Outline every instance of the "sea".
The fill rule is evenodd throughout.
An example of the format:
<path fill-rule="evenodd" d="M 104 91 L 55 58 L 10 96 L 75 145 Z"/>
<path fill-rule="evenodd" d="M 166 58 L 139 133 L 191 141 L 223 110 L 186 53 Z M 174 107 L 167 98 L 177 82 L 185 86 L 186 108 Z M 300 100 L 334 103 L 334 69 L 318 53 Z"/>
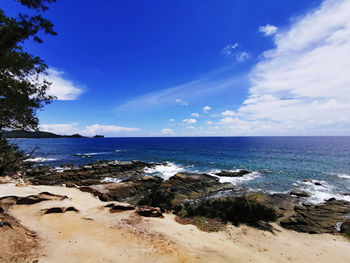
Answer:
<path fill-rule="evenodd" d="M 213 174 L 222 170 L 234 171 L 244 169 L 252 172 L 240 178 L 220 177 L 220 182 L 229 182 L 235 185 L 271 193 L 287 193 L 293 189 L 300 189 L 308 192 L 312 195 L 308 201 L 318 203 L 333 197 L 350 201 L 350 136 L 338 137 L 323 137 L 181 137 L 109 138 L 78 138 L 32 139 L 11 139 L 11 142 L 17 144 L 21 150 L 29 154 L 37 145 L 38 147 L 31 159 L 38 165 L 48 165 L 56 167 L 65 164 L 83 165 L 99 160 L 116 160 L 125 161 L 138 160 L 146 162 L 158 162 L 163 164 L 158 165 L 153 169 L 145 169 L 145 175 L 157 175 L 162 177 L 166 180 L 173 175 L 180 172 L 193 172 Z M 321 183 L 315 185 L 315 181 Z"/>

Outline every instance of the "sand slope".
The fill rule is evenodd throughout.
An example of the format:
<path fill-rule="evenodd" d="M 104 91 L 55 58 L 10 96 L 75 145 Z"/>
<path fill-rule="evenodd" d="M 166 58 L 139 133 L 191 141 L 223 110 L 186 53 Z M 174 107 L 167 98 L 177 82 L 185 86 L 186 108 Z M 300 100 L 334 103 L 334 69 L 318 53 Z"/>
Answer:
<path fill-rule="evenodd" d="M 350 242 L 342 237 L 333 235 L 311 235 L 285 230 L 276 225 L 276 234 L 261 231 L 245 226 L 238 227 L 228 226 L 226 230 L 214 233 L 203 232 L 191 225 L 182 225 L 175 222 L 173 215 L 166 214 L 164 218 L 148 218 L 140 217 L 132 211 L 127 211 L 113 214 L 105 207 L 106 203 L 101 202 L 90 194 L 71 188 L 52 186 L 26 186 L 18 187 L 13 184 L 0 184 L 0 197 L 9 195 L 26 196 L 39 193 L 44 191 L 59 195 L 66 195 L 69 199 L 45 201 L 32 205 L 16 205 L 10 210 L 10 214 L 19 220 L 24 227 L 36 232 L 45 255 L 39 258 L 39 262 L 185 262 L 329 262 L 350 262 Z M 71 212 L 43 215 L 42 209 L 54 207 L 67 207 L 72 206 L 81 212 Z M 3 241 L 3 233 L 0 228 L 0 237 Z M 1 251 L 7 248 L 2 244 Z"/>

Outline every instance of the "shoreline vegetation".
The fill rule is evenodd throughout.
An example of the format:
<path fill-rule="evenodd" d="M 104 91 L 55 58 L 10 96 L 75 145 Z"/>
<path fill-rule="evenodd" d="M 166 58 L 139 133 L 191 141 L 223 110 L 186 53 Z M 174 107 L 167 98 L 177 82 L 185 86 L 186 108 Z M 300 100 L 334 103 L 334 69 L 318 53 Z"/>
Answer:
<path fill-rule="evenodd" d="M 74 262 L 84 260 L 84 262 L 100 262 L 104 260 L 114 262 L 217 262 L 349 262 L 350 258 L 349 250 L 350 242 L 345 238 L 349 233 L 349 225 L 350 203 L 342 200 L 329 199 L 319 204 L 311 204 L 306 201 L 305 194 L 296 189 L 287 194 L 271 194 L 256 192 L 226 183 L 220 183 L 217 177 L 199 173 L 179 173 L 166 180 L 157 176 L 144 176 L 144 170 L 153 168 L 157 163 L 106 161 L 98 161 L 85 166 L 64 165 L 59 169 L 47 166 L 34 166 L 27 168 L 20 173 L 8 174 L 0 178 L 1 234 L 2 239 L 1 250 L 6 252 L 1 255 L 0 261 L 13 262 L 60 262 L 64 253 L 66 262 Z M 234 177 L 244 176 L 248 171 L 243 170 L 229 174 Z M 23 247 L 17 248 L 17 252 L 13 251 L 15 242 L 25 242 Z M 218 175 L 228 175 L 229 171 L 220 171 Z"/>

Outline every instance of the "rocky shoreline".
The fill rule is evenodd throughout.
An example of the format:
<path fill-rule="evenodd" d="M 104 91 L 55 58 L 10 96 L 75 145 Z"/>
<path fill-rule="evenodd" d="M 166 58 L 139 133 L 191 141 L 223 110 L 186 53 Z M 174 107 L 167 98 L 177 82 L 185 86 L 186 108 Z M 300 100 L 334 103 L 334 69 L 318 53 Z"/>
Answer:
<path fill-rule="evenodd" d="M 272 209 L 276 215 L 275 219 L 282 227 L 300 232 L 311 233 L 329 233 L 348 232 L 350 212 L 350 203 L 342 200 L 329 199 L 319 204 L 310 204 L 304 200 L 310 195 L 303 191 L 296 189 L 287 194 L 278 194 L 256 193 L 229 183 L 220 183 L 218 177 L 202 173 L 178 173 L 166 180 L 157 176 L 145 175 L 145 168 L 152 168 L 163 163 L 146 163 L 138 161 L 125 162 L 113 161 L 100 161 L 91 164 L 77 167 L 73 165 L 64 165 L 59 169 L 47 166 L 39 166 L 27 170 L 24 177 L 27 182 L 34 185 L 64 185 L 68 187 L 75 187 L 83 191 L 91 193 L 102 201 L 106 202 L 111 201 L 126 202 L 132 205 L 160 207 L 162 211 L 170 210 L 179 215 L 185 215 L 189 208 L 198 207 L 200 203 L 209 200 L 222 200 L 219 202 L 228 202 L 227 198 L 232 201 L 243 196 L 247 202 L 254 202 L 268 209 Z M 215 175 L 219 176 L 242 177 L 250 172 L 242 169 L 238 172 L 222 171 Z M 118 182 L 107 182 L 112 179 Z M 241 219 L 243 223 L 248 223 Z"/>

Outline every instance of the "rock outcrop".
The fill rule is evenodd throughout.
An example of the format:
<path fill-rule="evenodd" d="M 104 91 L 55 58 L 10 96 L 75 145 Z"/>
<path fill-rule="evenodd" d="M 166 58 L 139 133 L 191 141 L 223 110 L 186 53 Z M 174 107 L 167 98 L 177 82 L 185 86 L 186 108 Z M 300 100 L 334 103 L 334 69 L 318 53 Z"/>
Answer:
<path fill-rule="evenodd" d="M 338 232 L 336 227 L 338 223 L 343 221 L 344 216 L 350 212 L 350 203 L 346 201 L 340 200 L 329 200 L 323 203 L 315 205 L 303 204 L 305 205 L 298 205 L 294 207 L 294 214 L 282 220 L 280 223 L 282 227 L 300 232 L 313 233 L 334 233 Z"/>
<path fill-rule="evenodd" d="M 218 173 L 217 173 L 214 175 L 225 177 L 241 177 L 245 175 L 250 173 L 249 171 L 242 169 L 244 170 L 234 171 L 222 171 Z"/>
<path fill-rule="evenodd" d="M 292 195 L 294 195 L 300 197 L 310 197 L 310 194 L 305 191 L 301 190 L 294 189 L 296 190 L 293 190 L 289 193 Z"/>
<path fill-rule="evenodd" d="M 162 178 L 155 176 L 142 176 L 144 177 L 134 178 L 128 179 L 119 183 L 115 183 L 101 184 L 86 186 L 81 186 L 79 189 L 83 191 L 90 192 L 96 196 L 103 201 L 119 201 L 128 202 L 134 204 L 138 203 L 142 199 L 144 195 L 151 191 L 155 188 L 160 185 L 163 180 Z"/>
<path fill-rule="evenodd" d="M 180 204 L 185 200 L 198 198 L 223 191 L 232 190 L 236 187 L 229 183 L 220 183 L 218 178 L 216 177 L 205 174 L 194 174 L 188 173 L 186 174 L 176 174 L 165 181 L 161 178 L 156 176 L 146 176 L 138 178 L 133 178 L 125 180 L 119 183 L 102 184 L 79 187 L 83 191 L 90 192 L 101 199 L 103 201 L 114 201 L 127 202 L 133 204 L 138 204 L 152 206 L 157 206 L 168 209 L 171 209 Z"/>
<path fill-rule="evenodd" d="M 222 171 L 213 176 L 201 173 L 179 173 L 166 180 L 157 176 L 145 176 L 145 168 L 153 168 L 156 164 L 151 164 L 138 161 L 127 162 L 109 161 L 101 161 L 78 167 L 71 165 L 64 166 L 63 171 L 58 171 L 50 167 L 41 166 L 27 171 L 27 178 L 32 184 L 61 185 L 72 186 L 91 193 L 103 201 L 111 201 L 126 202 L 131 205 L 108 204 L 111 213 L 133 210 L 139 215 L 153 217 L 162 217 L 162 211 L 171 210 L 178 215 L 183 214 L 191 207 L 195 207 L 201 204 L 214 204 L 216 200 L 225 200 L 219 198 L 228 198 L 228 203 L 237 205 L 237 200 L 247 200 L 249 214 L 255 215 L 255 211 L 250 211 L 253 203 L 264 213 L 273 209 L 276 214 L 277 222 L 285 228 L 301 232 L 314 233 L 334 233 L 339 231 L 339 223 L 344 222 L 341 226 L 341 232 L 349 233 L 350 224 L 349 220 L 344 221 L 350 214 L 350 203 L 345 201 L 330 199 L 323 203 L 315 205 L 304 201 L 311 195 L 304 191 L 295 189 L 288 193 L 270 194 L 255 193 L 228 183 L 220 183 L 218 176 L 233 177 L 241 177 L 251 172 L 242 170 L 236 172 L 228 171 Z M 0 212 L 2 213 L 14 204 L 21 205 L 28 205 L 49 200 L 65 199 L 65 196 L 56 196 L 44 192 L 37 195 L 24 197 L 8 196 L 0 199 Z M 62 213 L 69 211 L 79 212 L 74 208 L 54 207 L 42 212 L 43 214 Z M 118 182 L 109 183 L 104 181 L 106 177 L 117 179 Z M 316 181 L 305 179 L 305 181 L 317 185 L 321 183 Z M 216 210 L 215 206 L 207 211 Z"/>
<path fill-rule="evenodd" d="M 145 163 L 138 161 L 127 162 L 111 161 L 102 161 L 78 167 L 70 166 L 64 166 L 62 171 L 58 171 L 48 166 L 40 166 L 26 171 L 27 178 L 32 184 L 51 185 L 59 185 L 63 184 L 70 185 L 88 185 L 99 184 L 106 177 L 118 179 L 125 179 L 133 177 L 141 177 L 144 173 L 144 168 L 153 168 L 156 164 Z"/>

